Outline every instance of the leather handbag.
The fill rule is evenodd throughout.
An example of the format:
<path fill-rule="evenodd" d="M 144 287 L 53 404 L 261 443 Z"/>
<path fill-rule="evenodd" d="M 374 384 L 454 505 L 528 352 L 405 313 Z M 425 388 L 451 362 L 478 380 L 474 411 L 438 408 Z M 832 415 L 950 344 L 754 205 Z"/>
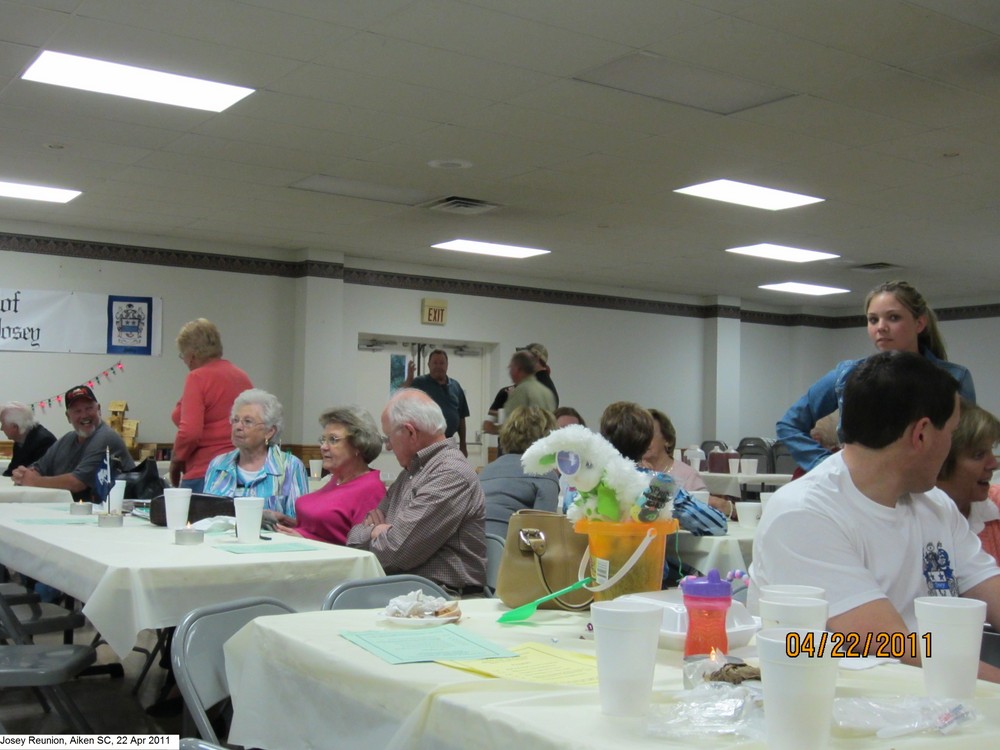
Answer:
<path fill-rule="evenodd" d="M 150 457 L 137 464 L 133 469 L 116 475 L 115 480 L 125 480 L 125 499 L 140 500 L 148 500 L 162 494 L 166 484 L 159 475 L 156 461 Z"/>
<path fill-rule="evenodd" d="M 230 497 L 197 493 L 192 493 L 190 501 L 188 515 L 188 523 L 194 523 L 203 519 L 218 516 L 235 516 L 234 500 Z M 166 515 L 164 498 L 161 494 L 151 499 L 149 520 L 153 524 L 159 526 L 166 526 Z"/>
<path fill-rule="evenodd" d="M 497 578 L 496 595 L 509 607 L 517 607 L 559 590 L 578 581 L 582 558 L 588 549 L 588 535 L 574 532 L 571 522 L 562 514 L 525 509 L 513 513 L 509 520 L 506 540 Z M 577 611 L 588 609 L 594 597 L 585 588 L 541 604 L 541 608 Z"/>

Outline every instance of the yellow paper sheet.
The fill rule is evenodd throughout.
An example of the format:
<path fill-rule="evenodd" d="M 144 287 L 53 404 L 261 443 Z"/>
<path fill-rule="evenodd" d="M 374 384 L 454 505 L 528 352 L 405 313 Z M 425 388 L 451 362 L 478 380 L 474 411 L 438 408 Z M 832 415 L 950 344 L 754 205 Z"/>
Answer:
<path fill-rule="evenodd" d="M 495 677 L 538 683 L 584 686 L 597 686 L 596 659 L 592 656 L 555 648 L 539 643 L 526 643 L 509 649 L 520 655 L 516 658 L 451 661 L 439 661 L 442 665 Z"/>

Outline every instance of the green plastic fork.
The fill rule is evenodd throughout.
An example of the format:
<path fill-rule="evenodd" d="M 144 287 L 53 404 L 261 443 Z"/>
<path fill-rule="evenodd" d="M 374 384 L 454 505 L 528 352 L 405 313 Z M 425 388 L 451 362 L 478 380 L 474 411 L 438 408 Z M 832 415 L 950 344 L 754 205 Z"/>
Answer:
<path fill-rule="evenodd" d="M 504 613 L 498 618 L 497 622 L 502 623 L 523 621 L 528 619 L 534 615 L 540 604 L 579 589 L 594 581 L 593 577 L 587 577 L 563 589 L 516 608 Z"/>

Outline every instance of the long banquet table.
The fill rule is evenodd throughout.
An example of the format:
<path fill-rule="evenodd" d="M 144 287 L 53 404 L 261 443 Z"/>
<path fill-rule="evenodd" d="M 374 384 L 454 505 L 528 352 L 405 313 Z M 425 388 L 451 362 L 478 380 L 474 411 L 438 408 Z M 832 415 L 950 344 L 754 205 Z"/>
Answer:
<path fill-rule="evenodd" d="M 783 486 L 791 481 L 793 475 L 787 474 L 733 474 L 701 472 L 701 476 L 710 492 L 715 495 L 735 497 L 739 498 L 743 496 L 743 488 L 749 485 L 755 485 L 775 487 Z"/>
<path fill-rule="evenodd" d="M 13 484 L 13 480 L 9 477 L 0 477 L 0 503 L 47 503 L 68 502 L 72 501 L 72 495 L 69 490 L 19 486 Z"/>
<path fill-rule="evenodd" d="M 235 553 L 216 547 L 222 543 L 235 543 L 234 536 L 208 536 L 205 543 L 197 546 L 174 545 L 174 532 L 135 517 L 126 517 L 123 528 L 99 528 L 93 516 L 83 525 L 72 525 L 67 505 L 29 505 L 1 504 L 0 509 L 0 563 L 27 576 L 49 584 L 84 602 L 83 611 L 115 652 L 122 657 L 132 649 L 140 630 L 175 626 L 186 613 L 196 607 L 248 596 L 273 596 L 300 610 L 318 609 L 327 591 L 345 580 L 385 575 L 378 561 L 370 552 L 276 534 L 260 545 L 294 542 L 310 549 L 302 551 Z"/>
<path fill-rule="evenodd" d="M 682 562 L 690 565 L 703 573 L 707 573 L 712 568 L 719 570 L 723 577 L 730 571 L 735 570 L 747 571 L 752 560 L 752 546 L 756 528 L 748 528 L 730 520 L 727 534 L 722 536 L 696 536 L 686 531 L 682 530 L 667 541 L 667 555 L 673 557 L 679 557 Z"/>
<path fill-rule="evenodd" d="M 341 637 L 340 632 L 375 629 L 376 610 L 341 610 L 257 618 L 225 643 L 227 674 L 235 708 L 229 742 L 271 750 L 330 747 L 345 748 L 389 748 L 539 750 L 633 748 L 640 750 L 668 747 L 763 748 L 763 743 L 728 737 L 709 737 L 696 743 L 646 735 L 643 721 L 607 717 L 600 713 L 597 687 L 546 685 L 487 677 L 433 663 L 391 665 Z M 542 609 L 524 624 L 498 625 L 495 618 L 506 609 L 498 600 L 463 600 L 464 617 L 458 626 L 508 648 L 528 641 L 593 655 L 595 643 L 587 638 L 588 615 Z M 995 747 L 1000 740 L 1000 685 L 979 682 L 974 703 L 983 718 L 948 736 L 913 735 L 887 742 L 873 738 L 833 736 L 831 750 Z M 915 667 L 886 665 L 863 671 L 839 671 L 837 695 L 923 695 L 922 675 Z M 654 704 L 670 703 L 682 689 L 679 652 L 659 650 L 655 674 Z"/>

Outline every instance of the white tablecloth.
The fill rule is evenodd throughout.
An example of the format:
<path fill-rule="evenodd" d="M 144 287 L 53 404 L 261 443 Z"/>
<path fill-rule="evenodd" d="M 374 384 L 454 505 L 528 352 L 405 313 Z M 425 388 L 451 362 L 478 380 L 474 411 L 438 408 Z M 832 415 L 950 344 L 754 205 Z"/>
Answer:
<path fill-rule="evenodd" d="M 342 630 L 367 630 L 376 627 L 374 610 L 346 610 L 259 618 L 231 638 L 225 646 L 227 672 L 235 710 L 229 742 L 274 750 L 305 748 L 383 748 L 537 750 L 645 748 L 690 747 L 695 743 L 645 736 L 643 721 L 612 718 L 600 714 L 597 687 L 546 686 L 481 676 L 433 663 L 391 665 L 339 636 Z M 593 654 L 593 641 L 579 639 L 586 634 L 587 615 L 542 610 L 526 623 L 500 626 L 494 620 L 505 608 L 496 600 L 465 600 L 461 627 L 507 647 L 526 642 L 536 642 Z M 995 747 L 1000 740 L 1000 686 L 979 682 L 974 704 L 985 718 L 949 736 L 911 736 L 888 742 L 867 738 L 833 738 L 831 750 L 981 748 Z M 861 672 L 839 672 L 838 695 L 877 695 L 923 694 L 922 676 L 915 667 L 888 665 Z M 681 690 L 680 652 L 658 651 L 653 701 L 668 702 Z M 727 738 L 707 738 L 696 745 L 713 748 L 763 748 L 762 744 Z"/>
<path fill-rule="evenodd" d="M 679 531 L 675 538 L 668 540 L 668 556 L 674 557 L 679 555 L 681 562 L 691 565 L 704 573 L 713 568 L 718 569 L 724 578 L 729 571 L 736 570 L 747 571 L 752 559 L 752 543 L 757 528 L 744 528 L 737 522 L 730 521 L 727 536 L 696 536 L 686 531 Z"/>
<path fill-rule="evenodd" d="M 13 480 L 9 477 L 0 477 L 0 503 L 56 503 L 63 502 L 68 503 L 72 501 L 72 495 L 68 490 L 17 486 L 13 484 Z"/>
<path fill-rule="evenodd" d="M 781 486 L 791 481 L 792 475 L 788 474 L 733 474 L 702 472 L 700 474 L 711 494 L 735 497 L 743 497 L 742 488 L 748 486 L 755 487 L 761 485 L 771 487 Z"/>
<path fill-rule="evenodd" d="M 216 548 L 216 543 L 235 543 L 234 536 L 210 537 L 204 545 L 175 546 L 174 532 L 134 517 L 126 517 L 124 528 L 106 529 L 91 525 L 41 525 L 22 523 L 18 519 L 69 518 L 67 506 L 0 505 L 0 564 L 58 588 L 85 603 L 83 611 L 117 654 L 124 656 L 130 651 L 140 630 L 173 626 L 194 607 L 250 596 L 273 596 L 300 610 L 319 609 L 328 590 L 346 580 L 384 575 L 380 564 L 370 552 L 274 534 L 270 545 L 293 540 L 309 546 L 312 550 L 269 553 L 237 554 Z"/>

